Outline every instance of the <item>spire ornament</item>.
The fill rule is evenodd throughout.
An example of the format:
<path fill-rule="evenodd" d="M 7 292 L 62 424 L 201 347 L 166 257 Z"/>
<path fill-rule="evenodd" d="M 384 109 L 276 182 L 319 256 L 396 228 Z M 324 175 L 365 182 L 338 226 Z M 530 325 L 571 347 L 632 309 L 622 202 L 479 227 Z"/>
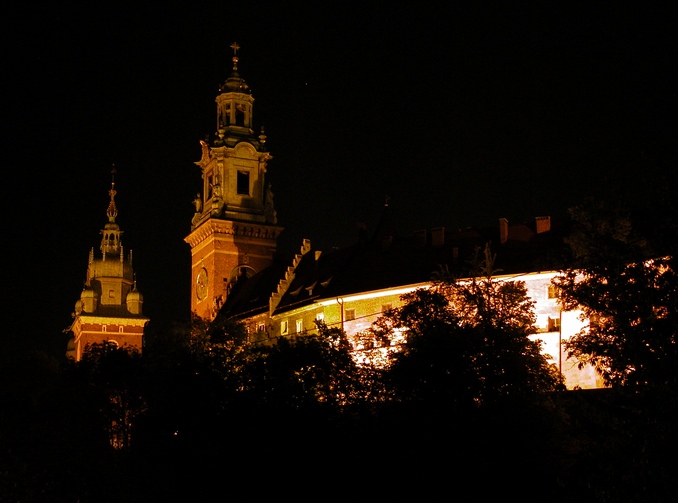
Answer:
<path fill-rule="evenodd" d="M 233 63 L 233 70 L 237 72 L 237 64 L 239 61 L 239 59 L 237 55 L 237 51 L 241 48 L 240 47 L 236 42 L 233 42 L 230 46 L 233 50 L 234 51 L 234 55 L 232 59 Z"/>
<path fill-rule="evenodd" d="M 110 223 L 114 223 L 118 213 L 117 207 L 114 199 L 117 192 L 115 189 L 115 178 L 116 170 L 113 166 L 111 173 L 112 177 L 111 188 L 108 193 L 111 199 L 108 206 L 106 214 L 107 214 Z"/>

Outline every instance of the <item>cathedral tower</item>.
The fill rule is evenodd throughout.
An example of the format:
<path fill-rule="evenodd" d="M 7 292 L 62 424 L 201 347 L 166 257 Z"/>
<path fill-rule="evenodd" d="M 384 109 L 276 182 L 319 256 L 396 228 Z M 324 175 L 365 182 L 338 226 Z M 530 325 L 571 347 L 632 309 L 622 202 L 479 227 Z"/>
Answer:
<path fill-rule="evenodd" d="M 99 249 L 100 253 L 95 256 L 94 249 L 90 251 L 85 283 L 79 299 L 75 304 L 74 321 L 68 330 L 71 335 L 68 345 L 67 355 L 76 361 L 80 360 L 88 344 L 109 342 L 121 347 L 127 347 L 142 352 L 144 329 L 150 319 L 142 315 L 143 297 L 136 287 L 136 280 L 133 270 L 131 249 L 126 258 L 121 240 L 123 232 L 115 220 L 118 214 L 115 198 L 115 181 L 113 177 L 109 193 L 110 199 L 106 214 L 109 219 L 101 233 L 102 237 Z"/>
<path fill-rule="evenodd" d="M 194 200 L 195 210 L 191 225 L 191 233 L 184 239 L 191 246 L 192 264 L 191 311 L 205 319 L 212 320 L 233 286 L 240 278 L 249 276 L 271 264 L 276 248 L 276 241 L 283 229 L 278 226 L 270 184 L 266 184 L 265 175 L 268 161 L 272 158 L 265 145 L 266 139 L 262 128 L 259 135 L 253 134 L 253 99 L 250 89 L 238 71 L 238 45 L 233 43 L 232 71 L 216 97 L 217 110 L 216 133 L 211 142 L 201 141 L 202 153 L 201 159 L 195 163 L 201 170 L 203 187 Z"/>

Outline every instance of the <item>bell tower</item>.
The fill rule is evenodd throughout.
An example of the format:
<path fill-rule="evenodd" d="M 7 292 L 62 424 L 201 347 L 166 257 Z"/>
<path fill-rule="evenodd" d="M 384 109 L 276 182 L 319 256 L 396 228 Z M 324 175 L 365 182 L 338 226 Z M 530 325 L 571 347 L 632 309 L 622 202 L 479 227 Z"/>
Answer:
<path fill-rule="evenodd" d="M 216 96 L 217 111 L 216 132 L 211 141 L 201 141 L 202 157 L 196 164 L 200 168 L 202 177 L 202 190 L 193 201 L 195 209 L 191 224 L 191 233 L 184 239 L 191 247 L 192 264 L 191 311 L 205 319 L 212 320 L 227 297 L 230 290 L 239 278 L 247 277 L 271 264 L 279 235 L 283 229 L 278 226 L 270 184 L 266 183 L 265 176 L 268 161 L 272 158 L 266 147 L 266 137 L 262 128 L 259 136 L 253 133 L 253 97 L 250 89 L 238 71 L 238 45 L 233 43 L 232 71 Z"/>
<path fill-rule="evenodd" d="M 123 233 L 116 221 L 118 211 L 115 199 L 115 169 L 113 169 L 111 188 L 109 192 L 110 199 L 106 213 L 108 220 L 101 232 L 102 237 L 98 254 L 94 254 L 94 249 L 90 250 L 85 284 L 79 299 L 75 302 L 74 320 L 67 332 L 71 334 L 66 355 L 79 362 L 88 344 L 108 342 L 117 346 L 125 347 L 142 352 L 144 331 L 149 319 L 142 315 L 143 295 L 137 290 L 135 276 L 132 263 L 132 250 L 125 256 L 121 238 Z"/>

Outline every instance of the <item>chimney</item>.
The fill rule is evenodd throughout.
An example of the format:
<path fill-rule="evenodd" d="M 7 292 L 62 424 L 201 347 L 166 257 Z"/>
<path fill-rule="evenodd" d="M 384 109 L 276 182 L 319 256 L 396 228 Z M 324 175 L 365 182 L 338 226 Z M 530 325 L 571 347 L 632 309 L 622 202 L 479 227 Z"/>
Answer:
<path fill-rule="evenodd" d="M 499 230 L 500 244 L 505 244 L 508 239 L 508 220 L 505 218 L 500 218 L 499 221 Z"/>
<path fill-rule="evenodd" d="M 536 220 L 536 233 L 539 234 L 545 232 L 550 231 L 551 225 L 550 220 L 550 216 L 543 216 L 541 217 L 536 217 L 535 222 Z"/>
<path fill-rule="evenodd" d="M 431 243 L 433 247 L 441 247 L 444 245 L 445 229 L 444 227 L 438 227 L 440 228 L 431 229 Z"/>
<path fill-rule="evenodd" d="M 414 232 L 415 238 L 416 243 L 418 247 L 422 247 L 423 248 L 426 244 L 426 238 L 427 232 L 424 228 L 424 230 L 418 230 Z"/>

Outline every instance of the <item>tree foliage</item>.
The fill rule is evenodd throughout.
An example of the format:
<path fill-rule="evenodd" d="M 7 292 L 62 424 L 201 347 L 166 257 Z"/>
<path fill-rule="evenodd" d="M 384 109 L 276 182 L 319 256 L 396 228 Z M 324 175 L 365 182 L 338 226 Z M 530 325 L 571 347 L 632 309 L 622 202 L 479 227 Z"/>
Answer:
<path fill-rule="evenodd" d="M 317 320 L 317 332 L 294 338 L 279 338 L 273 345 L 258 345 L 250 348 L 251 355 L 248 365 L 244 367 L 243 392 L 252 397 L 258 404 L 291 410 L 312 409 L 329 409 L 337 413 L 346 407 L 368 399 L 372 391 L 369 367 L 359 367 L 352 356 L 351 347 L 344 331 L 338 328 L 331 328 Z"/>
<path fill-rule="evenodd" d="M 77 363 L 75 371 L 84 377 L 84 382 L 90 383 L 91 403 L 98 408 L 103 430 L 107 432 L 110 445 L 116 449 L 128 449 L 132 441 L 133 433 L 137 418 L 145 412 L 147 405 L 142 388 L 143 378 L 141 355 L 135 348 L 105 342 L 86 345 L 81 361 Z"/>
<path fill-rule="evenodd" d="M 653 220 L 648 218 L 646 209 L 638 211 L 616 199 L 590 200 L 569 210 L 574 224 L 573 231 L 568 240 L 572 253 L 572 266 L 554 280 L 565 308 L 582 310 L 583 320 L 589 320 L 578 334 L 568 340 L 565 345 L 569 355 L 578 358 L 580 365 L 593 364 L 608 385 L 642 387 L 675 383 L 675 367 L 678 362 L 678 278 L 676 274 L 675 257 L 666 254 L 665 239 L 655 240 L 657 227 L 648 227 Z M 654 222 L 665 229 L 667 224 L 664 214 Z"/>
<path fill-rule="evenodd" d="M 391 355 L 387 376 L 395 396 L 402 400 L 426 401 L 463 407 L 472 407 L 494 403 L 509 397 L 525 396 L 537 392 L 553 390 L 560 381 L 560 376 L 541 353 L 541 343 L 529 338 L 536 333 L 533 303 L 527 295 L 524 281 L 499 281 L 493 277 L 494 258 L 488 244 L 472 265 L 476 274 L 466 281 L 451 278 L 435 282 L 430 289 L 419 289 L 403 296 L 404 306 L 393 310 L 376 322 L 373 329 L 377 337 L 391 337 L 402 332 L 406 339 L 400 351 L 394 351 Z"/>

